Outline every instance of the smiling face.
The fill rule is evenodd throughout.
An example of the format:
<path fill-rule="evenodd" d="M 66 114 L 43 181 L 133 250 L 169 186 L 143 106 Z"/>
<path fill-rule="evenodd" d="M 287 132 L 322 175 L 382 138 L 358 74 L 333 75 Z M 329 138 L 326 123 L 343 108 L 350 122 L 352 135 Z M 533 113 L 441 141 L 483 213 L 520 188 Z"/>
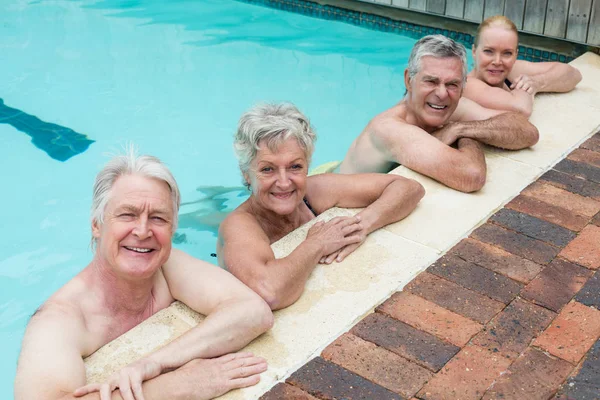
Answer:
<path fill-rule="evenodd" d="M 413 78 L 409 80 L 408 69 L 405 73 L 405 84 L 408 92 L 407 101 L 407 106 L 416 120 L 416 124 L 425 130 L 435 128 L 447 123 L 457 106 L 462 94 L 463 84 L 463 65 L 459 58 L 451 57 L 439 58 L 431 56 L 423 56 L 420 62 L 420 70 Z"/>
<path fill-rule="evenodd" d="M 481 31 L 477 47 L 473 46 L 473 56 L 475 63 L 475 77 L 485 82 L 490 86 L 503 87 L 504 81 L 507 77 L 517 59 L 518 36 L 515 32 L 503 26 L 488 26 Z"/>
<path fill-rule="evenodd" d="M 308 166 L 306 154 L 293 137 L 279 145 L 275 152 L 271 151 L 263 141 L 259 142 L 259 150 L 251 164 L 250 169 L 245 175 L 246 180 L 250 183 L 254 203 L 262 208 L 280 215 L 288 215 L 295 211 L 303 200 L 307 176 Z"/>
<path fill-rule="evenodd" d="M 126 175 L 118 177 L 111 189 L 104 214 L 104 222 L 100 224 L 96 222 L 92 222 L 92 232 L 97 241 L 97 255 L 103 265 L 107 265 L 115 274 L 126 279 L 137 279 L 150 278 L 168 259 L 171 249 L 171 239 L 173 232 L 173 207 L 168 185 L 162 181 L 137 175 Z"/>

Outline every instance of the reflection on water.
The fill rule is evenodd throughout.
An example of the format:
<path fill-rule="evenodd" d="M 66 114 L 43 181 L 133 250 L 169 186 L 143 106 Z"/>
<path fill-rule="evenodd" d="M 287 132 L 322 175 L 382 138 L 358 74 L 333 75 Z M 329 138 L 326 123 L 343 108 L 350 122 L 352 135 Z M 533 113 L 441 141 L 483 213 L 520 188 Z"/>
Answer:
<path fill-rule="evenodd" d="M 228 213 L 234 209 L 249 196 L 248 190 L 243 186 L 230 187 L 220 186 L 201 186 L 196 189 L 203 195 L 199 199 L 181 204 L 182 208 L 192 208 L 192 211 L 179 214 L 179 221 L 178 228 L 183 229 L 188 228 L 199 231 L 207 231 L 212 233 L 216 238 L 220 223 L 224 220 Z M 174 243 L 182 243 L 186 242 L 185 234 L 176 234 L 174 238 Z"/>
<path fill-rule="evenodd" d="M 0 98 L 0 123 L 8 124 L 31 137 L 34 145 L 45 152 L 52 158 L 59 161 L 65 161 L 72 157 L 85 151 L 95 141 L 90 139 L 85 135 L 81 134 L 69 128 L 43 121 L 33 115 L 28 114 L 20 110 L 5 105 L 3 99 Z"/>

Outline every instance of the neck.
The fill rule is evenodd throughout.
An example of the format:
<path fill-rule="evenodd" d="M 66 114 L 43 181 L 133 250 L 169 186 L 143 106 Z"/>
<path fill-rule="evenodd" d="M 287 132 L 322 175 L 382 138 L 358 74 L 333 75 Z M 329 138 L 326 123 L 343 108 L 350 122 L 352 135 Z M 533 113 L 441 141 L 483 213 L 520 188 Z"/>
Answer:
<path fill-rule="evenodd" d="M 93 288 L 98 289 L 104 305 L 113 315 L 132 316 L 141 316 L 148 311 L 152 314 L 153 300 L 154 274 L 151 278 L 140 280 L 129 280 L 119 276 L 102 260 L 96 255 L 90 266 L 89 271 L 85 279 Z"/>
<path fill-rule="evenodd" d="M 302 225 L 301 214 L 298 206 L 292 213 L 285 215 L 280 215 L 270 210 L 265 209 L 256 203 L 253 194 L 248 200 L 250 211 L 260 223 L 269 238 L 272 242 L 279 239 L 281 237 Z"/>

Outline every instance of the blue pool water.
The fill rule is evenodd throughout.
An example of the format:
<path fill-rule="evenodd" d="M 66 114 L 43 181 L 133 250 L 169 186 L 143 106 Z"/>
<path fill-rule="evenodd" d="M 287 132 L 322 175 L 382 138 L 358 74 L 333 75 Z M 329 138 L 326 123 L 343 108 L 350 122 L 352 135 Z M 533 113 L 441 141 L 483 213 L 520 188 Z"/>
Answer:
<path fill-rule="evenodd" d="M 402 72 L 415 39 L 367 30 L 342 23 L 320 20 L 230 0 L 124 1 L 40 1 L 4 0 L 0 6 L 0 144 L 3 187 L 0 205 L 3 227 L 0 240 L 0 399 L 10 399 L 19 347 L 28 318 L 44 300 L 89 263 L 92 256 L 90 249 L 89 207 L 94 176 L 109 156 L 130 141 L 138 145 L 141 152 L 156 155 L 169 165 L 180 185 L 184 204 L 180 213 L 180 224 L 175 246 L 212 263 L 216 228 L 222 216 L 245 199 L 231 145 L 232 137 L 239 115 L 257 101 L 292 101 L 311 118 L 319 136 L 313 166 L 343 157 L 350 143 L 372 116 L 398 102 L 404 93 Z"/>

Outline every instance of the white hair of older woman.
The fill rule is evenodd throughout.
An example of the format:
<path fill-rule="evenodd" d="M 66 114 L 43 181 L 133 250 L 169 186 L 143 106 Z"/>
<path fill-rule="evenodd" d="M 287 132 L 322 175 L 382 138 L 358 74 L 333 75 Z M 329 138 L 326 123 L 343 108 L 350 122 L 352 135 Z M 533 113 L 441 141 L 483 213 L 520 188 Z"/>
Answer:
<path fill-rule="evenodd" d="M 106 206 L 110 198 L 113 185 L 120 176 L 129 175 L 137 175 L 158 180 L 164 182 L 169 186 L 173 209 L 173 233 L 176 229 L 178 220 L 178 212 L 180 204 L 180 194 L 179 189 L 174 177 L 169 170 L 158 158 L 147 155 L 138 156 L 135 147 L 130 145 L 126 147 L 125 154 L 113 157 L 102 169 L 97 175 L 94 185 L 91 212 L 91 220 L 99 224 L 104 223 L 104 214 Z M 92 238 L 93 245 L 96 241 L 96 238 Z"/>
<path fill-rule="evenodd" d="M 279 145 L 291 138 L 296 139 L 300 147 L 305 153 L 307 161 L 310 164 L 316 138 L 316 134 L 307 117 L 294 105 L 290 103 L 279 103 L 277 104 L 259 104 L 253 107 L 242 115 L 239 121 L 238 128 L 234 138 L 234 148 L 242 174 L 246 174 L 259 149 L 259 145 L 262 141 L 271 151 L 275 152 Z"/>

